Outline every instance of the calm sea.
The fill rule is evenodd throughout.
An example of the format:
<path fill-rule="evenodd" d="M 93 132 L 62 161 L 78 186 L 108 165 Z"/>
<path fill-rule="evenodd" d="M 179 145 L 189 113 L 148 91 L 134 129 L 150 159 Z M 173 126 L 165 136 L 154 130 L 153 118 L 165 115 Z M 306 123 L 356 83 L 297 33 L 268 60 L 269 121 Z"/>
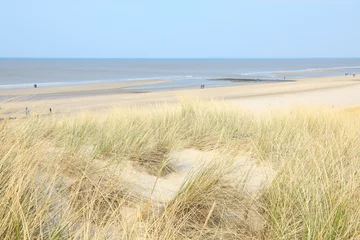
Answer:
<path fill-rule="evenodd" d="M 343 75 L 346 73 L 360 73 L 360 58 L 352 59 L 0 59 L 0 88 L 24 88 L 31 87 L 36 83 L 39 87 L 44 86 L 53 86 L 72 85 L 107 82 L 157 79 L 174 80 L 172 83 L 164 84 L 161 87 L 181 87 L 204 84 L 215 86 L 238 84 L 230 81 L 209 81 L 210 79 L 227 78 L 254 79 L 262 79 L 272 81 L 287 79 L 287 80 L 315 76 Z M 245 81 L 240 84 L 247 84 Z"/>

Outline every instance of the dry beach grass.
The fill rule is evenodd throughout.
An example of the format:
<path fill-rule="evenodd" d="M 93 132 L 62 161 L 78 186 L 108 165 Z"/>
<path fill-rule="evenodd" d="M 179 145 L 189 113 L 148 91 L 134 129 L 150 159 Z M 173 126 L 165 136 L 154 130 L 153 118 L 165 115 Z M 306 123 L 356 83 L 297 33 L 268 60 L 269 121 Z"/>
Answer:
<path fill-rule="evenodd" d="M 148 108 L 119 108 L 102 115 L 92 112 L 85 112 L 69 116 L 29 117 L 22 119 L 0 121 L 0 239 L 342 239 L 359 238 L 360 222 L 360 196 L 359 192 L 360 174 L 360 119 L 357 111 L 347 111 L 301 108 L 252 116 L 225 102 L 183 99 L 179 103 Z"/>

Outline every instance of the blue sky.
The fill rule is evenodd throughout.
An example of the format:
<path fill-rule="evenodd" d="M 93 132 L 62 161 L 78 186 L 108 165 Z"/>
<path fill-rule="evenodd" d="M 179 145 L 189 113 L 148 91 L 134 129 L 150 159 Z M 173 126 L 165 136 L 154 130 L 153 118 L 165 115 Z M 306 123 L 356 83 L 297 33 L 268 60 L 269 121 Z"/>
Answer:
<path fill-rule="evenodd" d="M 360 57 L 360 0 L 354 0 L 186 0 L 177 1 L 161 0 L 135 0 L 129 1 L 111 0 L 0 0 L 0 57 L 56 57 L 84 58 L 88 57 L 101 58 L 271 58 L 342 57 Z"/>

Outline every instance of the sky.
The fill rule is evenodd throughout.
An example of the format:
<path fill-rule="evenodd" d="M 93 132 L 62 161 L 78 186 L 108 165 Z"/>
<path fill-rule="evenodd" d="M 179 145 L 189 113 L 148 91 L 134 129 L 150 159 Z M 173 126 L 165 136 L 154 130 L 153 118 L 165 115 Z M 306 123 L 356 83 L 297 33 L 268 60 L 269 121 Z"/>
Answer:
<path fill-rule="evenodd" d="M 15 0 L 0 0 L 0 57 L 5 58 L 17 57 L 32 58 L 330 58 L 360 57 L 360 0 L 354 0 L 181 0 L 175 1 L 165 0 Z"/>

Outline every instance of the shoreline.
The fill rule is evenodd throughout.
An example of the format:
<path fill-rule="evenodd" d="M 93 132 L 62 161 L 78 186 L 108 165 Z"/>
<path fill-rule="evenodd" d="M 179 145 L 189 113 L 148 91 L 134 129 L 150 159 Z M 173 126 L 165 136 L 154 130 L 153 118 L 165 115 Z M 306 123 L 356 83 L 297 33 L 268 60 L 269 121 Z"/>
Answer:
<path fill-rule="evenodd" d="M 185 85 L 181 86 L 176 85 L 174 86 L 162 86 L 160 85 L 175 82 L 171 80 L 138 80 L 134 81 L 86 84 L 80 85 L 43 87 L 39 86 L 36 88 L 33 87 L 29 88 L 7 89 L 0 89 L 0 101 L 19 101 L 38 100 L 61 99 L 77 97 L 87 97 L 105 95 L 132 94 L 179 91 L 185 91 L 199 88 L 198 84 Z M 256 84 L 290 82 L 295 80 L 280 80 L 276 81 L 272 80 L 256 79 L 244 79 L 222 78 L 217 79 L 210 79 L 207 81 L 220 81 L 243 82 Z M 240 85 L 235 85 L 231 86 L 225 85 L 221 86 L 215 85 L 206 85 L 206 89 L 215 88 L 242 86 Z"/>
<path fill-rule="evenodd" d="M 127 83 L 154 81 L 179 82 L 177 87 L 181 88 L 181 82 L 189 80 L 190 81 L 198 82 L 202 81 L 203 82 L 198 84 L 206 84 L 207 81 L 213 82 L 214 81 L 224 81 L 242 83 L 256 83 L 281 81 L 296 80 L 305 78 L 334 77 L 356 74 L 360 74 L 360 65 L 347 66 L 310 68 L 287 70 L 267 70 L 256 72 L 237 72 L 235 76 L 230 74 L 215 74 L 214 77 L 199 75 L 193 77 L 190 72 L 188 77 L 184 74 L 177 76 L 164 76 L 142 77 L 138 78 L 134 77 L 122 78 L 114 77 L 111 79 L 104 78 L 103 80 L 89 78 L 89 80 L 65 81 L 49 77 L 49 78 L 44 81 L 43 77 L 39 83 L 37 79 L 30 80 L 25 76 L 21 76 L 29 81 L 26 82 L 13 84 L 6 78 L 0 74 L 0 82 L 4 84 L 0 84 L 0 94 L 5 91 L 19 91 L 33 88 L 33 85 L 36 84 L 43 89 L 46 88 L 67 88 L 94 85 L 109 85 Z M 5 76 L 7 76 L 5 71 Z"/>
<path fill-rule="evenodd" d="M 129 81 L 121 82 L 101 83 L 87 84 L 79 85 L 61 86 L 45 87 L 41 87 L 41 85 L 37 88 L 31 87 L 33 88 L 28 88 L 6 89 L 0 89 L 0 96 L 9 96 L 28 95 L 43 94 L 62 93 L 92 91 L 104 90 L 119 89 L 130 87 L 142 86 L 153 85 L 161 84 L 171 82 L 170 80 L 140 80 L 138 81 Z"/>

